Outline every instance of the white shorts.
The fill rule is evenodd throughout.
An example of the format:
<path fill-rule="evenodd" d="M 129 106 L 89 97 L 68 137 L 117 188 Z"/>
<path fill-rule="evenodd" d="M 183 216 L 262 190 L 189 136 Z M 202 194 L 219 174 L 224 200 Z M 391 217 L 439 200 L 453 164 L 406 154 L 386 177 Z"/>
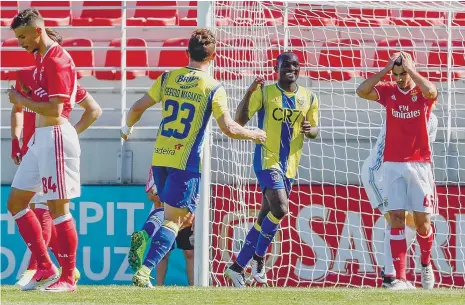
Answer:
<path fill-rule="evenodd" d="M 431 164 L 426 162 L 385 162 L 383 165 L 384 176 L 383 177 L 383 192 L 386 203 L 386 211 L 403 210 L 429 213 L 432 214 L 437 214 L 437 204 L 436 189 Z"/>
<path fill-rule="evenodd" d="M 64 123 L 66 124 L 39 128 L 36 128 L 35 132 L 34 139 L 30 144 L 29 150 L 23 158 L 19 166 L 12 183 L 12 187 L 22 190 L 30 191 L 38 193 L 43 193 L 43 199 L 47 200 L 68 199 L 79 197 L 81 192 L 80 185 L 80 155 L 81 153 L 78 136 L 74 127 L 68 122 Z"/>
<path fill-rule="evenodd" d="M 373 209 L 379 209 L 384 215 L 384 200 L 382 188 L 383 175 L 382 164 L 382 159 L 379 159 L 379 162 L 376 162 L 373 157 L 370 156 L 364 161 L 361 172 L 361 177 L 362 183 L 366 192 L 370 203 Z"/>

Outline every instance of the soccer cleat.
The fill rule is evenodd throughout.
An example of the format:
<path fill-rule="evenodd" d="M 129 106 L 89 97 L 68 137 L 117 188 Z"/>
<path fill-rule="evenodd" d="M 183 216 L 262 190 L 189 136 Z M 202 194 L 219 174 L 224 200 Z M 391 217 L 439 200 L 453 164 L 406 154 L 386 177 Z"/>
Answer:
<path fill-rule="evenodd" d="M 434 274 L 433 269 L 431 263 L 429 263 L 426 267 L 422 267 L 421 270 L 422 271 L 421 276 L 422 287 L 425 289 L 429 289 L 427 290 L 433 289 L 435 282 Z"/>
<path fill-rule="evenodd" d="M 149 237 L 146 232 L 142 230 L 143 231 L 138 231 L 134 232 L 131 236 L 131 242 L 130 249 L 128 255 L 128 261 L 129 265 L 134 272 L 138 271 L 141 268 L 143 261 L 146 248 Z"/>
<path fill-rule="evenodd" d="M 383 277 L 382 287 L 385 288 L 392 288 L 392 284 L 395 280 L 395 278 L 391 277 Z"/>
<path fill-rule="evenodd" d="M 58 280 L 58 281 L 52 284 L 45 288 L 41 289 L 42 291 L 47 292 L 61 293 L 62 292 L 73 292 L 77 290 L 77 286 L 76 283 L 72 284 L 62 280 Z"/>
<path fill-rule="evenodd" d="M 233 283 L 234 287 L 241 288 L 245 287 L 245 280 L 243 272 L 236 272 L 229 267 L 225 270 L 224 275 L 224 276 L 230 280 Z"/>
<path fill-rule="evenodd" d="M 392 282 L 392 286 L 388 289 L 395 290 L 411 290 L 416 289 L 412 284 L 405 280 L 400 279 L 396 279 Z"/>
<path fill-rule="evenodd" d="M 26 285 L 21 286 L 21 290 L 25 291 L 38 289 L 36 288 L 40 286 L 45 286 L 45 287 L 56 281 L 59 277 L 59 272 L 57 268 L 53 265 L 50 269 L 38 270 L 35 273 L 31 280 L 26 283 L 24 284 Z"/>
<path fill-rule="evenodd" d="M 263 259 L 260 261 L 253 259 L 251 261 L 252 275 L 256 282 L 267 285 L 267 279 L 266 272 Z"/>
<path fill-rule="evenodd" d="M 134 275 L 132 280 L 134 285 L 139 287 L 148 288 L 153 288 L 153 286 L 150 280 L 150 275 L 151 271 L 147 266 L 143 265 Z"/>
<path fill-rule="evenodd" d="M 16 285 L 17 285 L 21 287 L 26 285 L 31 280 L 34 275 L 36 271 L 37 270 L 25 270 L 16 283 Z"/>

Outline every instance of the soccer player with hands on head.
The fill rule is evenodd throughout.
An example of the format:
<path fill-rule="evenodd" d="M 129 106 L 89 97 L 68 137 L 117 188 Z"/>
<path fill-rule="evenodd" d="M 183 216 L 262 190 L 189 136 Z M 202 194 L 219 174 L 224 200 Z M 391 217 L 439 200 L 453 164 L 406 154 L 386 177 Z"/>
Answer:
<path fill-rule="evenodd" d="M 254 280 L 261 284 L 267 285 L 267 279 L 265 267 L 265 255 L 278 229 L 280 222 L 288 212 L 289 196 L 294 179 L 296 175 L 303 147 L 304 136 L 312 139 L 318 136 L 318 98 L 310 89 L 296 85 L 300 70 L 300 63 L 298 58 L 293 52 L 283 52 L 276 60 L 275 72 L 279 74 L 278 83 L 265 86 L 263 78 L 257 77 L 247 91 L 243 99 L 237 108 L 235 120 L 243 127 L 257 112 L 258 118 L 258 127 L 266 130 L 267 136 L 265 143 L 258 143 L 255 148 L 253 166 L 259 184 L 263 194 L 263 199 L 256 223 L 249 231 L 242 248 L 235 262 L 225 270 L 225 276 L 230 279 L 235 287 L 245 287 L 244 269 L 251 259 L 252 273 Z"/>
<path fill-rule="evenodd" d="M 33 75 L 37 88 L 34 92 L 37 98 L 25 96 L 14 88 L 8 89 L 9 99 L 19 113 L 25 107 L 38 115 L 33 141 L 29 142 L 29 149 L 22 159 L 14 159 L 20 163 L 12 183 L 12 187 L 8 200 L 8 209 L 17 223 L 19 231 L 37 262 L 37 270 L 29 281 L 22 286 L 21 290 L 32 290 L 42 286 L 45 291 L 58 292 L 70 292 L 76 290 L 75 272 L 77 243 L 77 232 L 69 207 L 69 200 L 80 196 L 80 148 L 77 129 L 69 123 L 69 115 L 76 101 L 77 79 L 74 62 L 68 53 L 47 34 L 42 16 L 36 9 L 25 9 L 14 18 L 11 27 L 21 46 L 28 52 L 36 54 L 36 66 Z M 43 193 L 55 225 L 59 245 L 58 256 L 62 269 L 61 275 L 49 257 L 40 222 L 35 213 L 27 207 L 36 193 Z M 82 122 L 80 129 L 87 123 Z"/>
<path fill-rule="evenodd" d="M 438 94 L 436 86 L 417 72 L 410 54 L 403 52 L 392 54 L 388 64 L 383 70 L 362 82 L 357 89 L 357 94 L 362 98 L 380 103 L 386 108 L 386 131 L 383 163 L 382 192 L 384 211 L 389 214 L 388 221 L 390 228 L 390 247 L 395 273 L 395 280 L 390 283 L 391 289 L 402 290 L 415 288 L 406 279 L 406 263 L 407 245 L 405 233 L 406 211 L 413 211 L 413 218 L 416 229 L 416 236 L 421 252 L 422 287 L 426 289 L 433 289 L 435 281 L 431 260 L 431 254 L 434 237 L 431 221 L 431 216 L 437 213 L 437 201 L 432 166 L 431 145 L 428 127 L 432 109 L 436 102 Z M 382 78 L 391 71 L 396 82 L 381 82 Z"/>
<path fill-rule="evenodd" d="M 139 121 L 143 113 L 150 107 L 158 103 L 162 104 L 162 120 L 157 137 L 153 154 L 152 165 L 154 179 L 160 199 L 164 205 L 164 222 L 152 238 L 152 244 L 142 266 L 137 270 L 133 278 L 133 282 L 136 286 L 145 287 L 152 287 L 150 280 L 150 272 L 165 256 L 170 250 L 183 223 L 190 221 L 199 201 L 201 170 L 201 159 L 205 130 L 212 113 L 217 121 L 218 125 L 224 134 L 233 139 L 253 140 L 257 143 L 264 143 L 266 139 L 266 133 L 261 130 L 250 130 L 242 127 L 231 118 L 228 110 L 226 91 L 222 84 L 209 75 L 207 71 L 210 63 L 215 57 L 216 39 L 213 33 L 206 29 L 197 29 L 192 34 L 189 41 L 187 52 L 190 60 L 189 66 L 163 73 L 156 81 L 147 93 L 132 106 L 128 113 L 125 126 L 121 128 L 121 137 L 126 140 L 131 133 L 134 125 Z"/>

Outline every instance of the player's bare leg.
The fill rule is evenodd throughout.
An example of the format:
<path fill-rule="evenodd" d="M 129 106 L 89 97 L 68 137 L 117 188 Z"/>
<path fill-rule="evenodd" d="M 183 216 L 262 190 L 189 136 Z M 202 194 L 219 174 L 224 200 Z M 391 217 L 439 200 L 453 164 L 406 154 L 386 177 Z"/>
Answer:
<path fill-rule="evenodd" d="M 76 290 L 76 283 L 74 275 L 74 271 L 76 266 L 76 257 L 78 238 L 75 223 L 69 209 L 69 199 L 60 199 L 58 200 L 49 200 L 48 203 L 49 209 L 55 224 L 57 235 L 57 239 L 60 245 L 58 254 L 62 268 L 62 272 L 59 280 L 45 289 L 45 291 L 54 292 L 71 292 Z"/>
<path fill-rule="evenodd" d="M 435 282 L 434 275 L 432 267 L 431 258 L 432 247 L 434 239 L 434 236 L 431 224 L 431 216 L 429 213 L 419 212 L 414 211 L 414 218 L 417 230 L 417 240 L 420 247 L 421 253 L 420 259 L 421 263 L 422 276 L 421 277 L 422 281 L 422 285 L 424 289 L 433 289 Z"/>
<path fill-rule="evenodd" d="M 194 250 L 184 250 L 184 255 L 186 262 L 186 270 L 189 286 L 193 286 L 194 284 Z"/>
<path fill-rule="evenodd" d="M 169 251 L 166 256 L 162 259 L 156 267 L 156 285 L 159 286 L 164 286 L 164 283 L 166 275 L 168 268 L 168 264 L 170 253 Z"/>
<path fill-rule="evenodd" d="M 185 223 L 192 222 L 192 215 L 187 208 L 179 208 L 173 207 L 167 204 L 164 204 L 165 218 L 163 224 L 152 239 L 152 244 L 141 268 L 133 275 L 133 283 L 137 286 L 147 288 L 151 288 L 153 287 L 150 281 L 150 276 L 151 270 L 157 266 L 170 250 L 175 240 L 179 230 L 183 225 Z"/>
<path fill-rule="evenodd" d="M 270 205 L 268 201 L 264 195 L 263 197 L 262 204 L 259 212 L 257 218 L 256 222 L 249 231 L 246 237 L 243 245 L 239 253 L 235 262 L 229 267 L 225 271 L 224 275 L 232 282 L 235 287 L 245 287 L 244 269 L 252 258 L 255 252 L 256 247 L 258 239 L 260 234 L 261 228 L 262 223 L 266 216 L 270 211 Z"/>
<path fill-rule="evenodd" d="M 22 190 L 12 187 L 7 204 L 9 212 L 12 214 L 18 226 L 19 231 L 29 249 L 31 250 L 32 256 L 36 258 L 37 262 L 37 270 L 30 281 L 21 286 L 21 290 L 32 290 L 41 285 L 45 285 L 55 280 L 58 276 L 58 270 L 53 264 L 48 254 L 46 245 L 43 238 L 42 231 L 39 221 L 33 211 L 28 209 L 28 205 L 35 193 L 33 192 Z"/>
<path fill-rule="evenodd" d="M 383 281 L 382 286 L 386 288 L 392 288 L 392 284 L 396 278 L 396 272 L 394 266 L 391 252 L 390 239 L 391 221 L 390 216 L 390 212 L 384 214 L 387 224 L 385 229 L 384 244 L 384 267 Z M 406 211 L 406 218 L 405 235 L 407 243 L 407 251 L 415 241 L 416 231 L 414 220 L 412 214 Z"/>

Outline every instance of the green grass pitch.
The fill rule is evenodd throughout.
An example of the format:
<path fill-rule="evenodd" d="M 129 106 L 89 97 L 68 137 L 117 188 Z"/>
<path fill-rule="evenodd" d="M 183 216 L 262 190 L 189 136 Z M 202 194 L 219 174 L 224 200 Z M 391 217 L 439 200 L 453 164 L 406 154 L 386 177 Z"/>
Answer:
<path fill-rule="evenodd" d="M 432 291 L 426 291 L 422 290 L 393 292 L 383 289 L 339 288 L 248 288 L 244 289 L 220 288 L 157 287 L 151 290 L 138 288 L 130 286 L 78 286 L 78 291 L 74 293 L 58 294 L 51 294 L 38 291 L 22 292 L 16 287 L 1 285 L 1 304 L 9 305 L 50 304 L 84 304 L 88 305 L 99 304 L 179 304 L 187 305 L 202 304 L 264 304 L 279 305 L 283 304 L 352 305 L 389 305 L 393 304 L 422 305 L 465 305 L 465 289 L 436 289 Z"/>

